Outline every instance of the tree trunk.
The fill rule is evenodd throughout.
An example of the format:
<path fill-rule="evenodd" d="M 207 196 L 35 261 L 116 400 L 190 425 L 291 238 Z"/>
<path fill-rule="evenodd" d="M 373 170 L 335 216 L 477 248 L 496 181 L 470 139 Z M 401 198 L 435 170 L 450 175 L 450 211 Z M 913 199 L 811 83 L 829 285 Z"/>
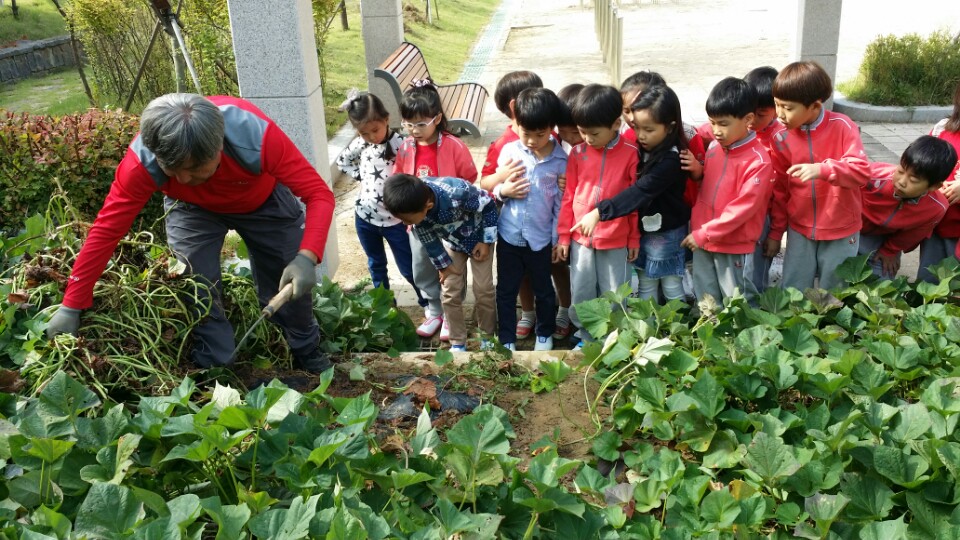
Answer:
<path fill-rule="evenodd" d="M 19 19 L 19 8 L 17 4 L 16 0 L 11 0 L 11 6 L 12 12 L 14 19 Z"/>
<path fill-rule="evenodd" d="M 341 0 L 339 8 L 340 12 L 342 28 L 344 30 L 349 30 L 348 18 L 346 9 L 345 0 Z"/>
<path fill-rule="evenodd" d="M 52 0 L 57 10 L 67 23 L 71 39 L 71 47 L 76 66 L 85 92 L 92 107 L 97 106 L 84 72 L 82 60 L 79 53 L 75 32 L 75 28 L 73 23 L 62 8 L 58 0 Z"/>

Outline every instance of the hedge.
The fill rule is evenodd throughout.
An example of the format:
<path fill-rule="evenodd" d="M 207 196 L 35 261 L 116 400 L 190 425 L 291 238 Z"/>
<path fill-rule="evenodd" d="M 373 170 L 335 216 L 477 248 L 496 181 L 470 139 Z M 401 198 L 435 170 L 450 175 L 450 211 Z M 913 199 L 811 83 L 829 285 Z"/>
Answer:
<path fill-rule="evenodd" d="M 57 182 L 63 187 L 82 219 L 92 222 L 100 209 L 113 180 L 116 168 L 138 130 L 138 117 L 117 111 L 90 110 L 85 113 L 55 117 L 11 112 L 0 109 L 0 213 L 5 217 L 0 223 L 0 230 L 11 233 L 31 215 L 44 213 Z M 139 229 L 163 235 L 161 197 L 152 198 L 140 216 Z"/>

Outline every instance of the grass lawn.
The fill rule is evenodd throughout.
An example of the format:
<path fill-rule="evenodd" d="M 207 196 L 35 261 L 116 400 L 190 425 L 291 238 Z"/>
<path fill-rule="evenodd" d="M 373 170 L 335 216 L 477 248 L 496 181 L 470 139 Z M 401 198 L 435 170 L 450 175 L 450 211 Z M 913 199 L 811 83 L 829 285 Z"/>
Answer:
<path fill-rule="evenodd" d="M 65 23 L 51 0 L 16 0 L 19 8 L 19 19 L 14 19 L 9 0 L 0 8 L 0 46 L 22 39 L 37 40 L 67 34 Z"/>
<path fill-rule="evenodd" d="M 421 48 L 431 72 L 438 83 L 452 83 L 456 81 L 478 35 L 487 23 L 500 0 L 440 0 L 439 5 L 439 18 L 434 15 L 433 26 L 426 24 L 423 0 L 405 0 L 406 38 Z M 326 131 L 330 137 L 347 121 L 345 114 L 337 110 L 351 88 L 365 89 L 367 85 L 359 5 L 359 0 L 347 0 L 349 30 L 343 31 L 338 17 L 332 22 L 323 56 L 325 60 L 326 80 L 324 88 Z M 71 69 L 51 76 L 29 79 L 12 85 L 0 86 L 0 108 L 34 113 L 61 114 L 83 111 L 89 106 L 76 71 Z M 39 0 L 19 0 L 26 5 L 43 2 Z M 4 19 L 0 15 L 0 28 L 4 27 Z"/>
<path fill-rule="evenodd" d="M 0 108 L 37 114 L 61 115 L 84 111 L 90 106 L 84 91 L 77 71 L 73 68 L 45 76 L 31 78 L 11 85 L 0 85 Z"/>
<path fill-rule="evenodd" d="M 425 2 L 405 0 L 405 39 L 419 46 L 423 53 L 432 76 L 440 83 L 448 84 L 456 81 L 479 33 L 485 27 L 500 0 L 440 0 L 439 5 L 439 18 L 434 15 L 432 26 L 426 23 Z M 346 114 L 336 110 L 352 87 L 365 89 L 367 85 L 360 22 L 359 1 L 348 0 L 347 5 L 350 31 L 343 31 L 338 17 L 330 28 L 324 53 L 326 72 L 326 85 L 324 89 L 325 113 L 328 135 L 332 134 L 347 121 Z"/>

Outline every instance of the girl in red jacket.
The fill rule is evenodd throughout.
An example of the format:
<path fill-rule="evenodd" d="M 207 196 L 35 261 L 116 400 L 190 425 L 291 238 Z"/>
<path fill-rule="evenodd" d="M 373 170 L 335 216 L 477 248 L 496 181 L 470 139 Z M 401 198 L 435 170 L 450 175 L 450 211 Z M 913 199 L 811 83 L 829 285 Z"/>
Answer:
<path fill-rule="evenodd" d="M 931 237 L 923 241 L 920 245 L 920 259 L 917 279 L 935 283 L 939 282 L 938 278 L 930 272 L 927 268 L 954 254 L 957 247 L 960 234 L 960 205 L 956 205 L 960 199 L 960 166 L 960 160 L 957 165 L 947 179 L 941 191 L 950 204 L 943 218 L 935 229 Z M 960 84 L 955 91 L 953 101 L 954 108 L 951 116 L 938 122 L 931 131 L 930 135 L 948 141 L 960 155 Z"/>
<path fill-rule="evenodd" d="M 772 90 L 779 120 L 787 128 L 775 136 L 771 157 L 777 177 L 771 211 L 771 224 L 765 255 L 776 255 L 785 232 L 787 237 L 782 286 L 803 289 L 813 287 L 815 278 L 819 275 L 819 288 L 830 289 L 841 283 L 835 272 L 836 267 L 849 257 L 857 256 L 861 223 L 860 189 L 869 179 L 869 167 L 857 125 L 844 115 L 826 110 L 822 104 L 832 96 L 832 83 L 828 74 L 816 62 L 805 61 L 789 64 L 776 77 Z"/>
<path fill-rule="evenodd" d="M 478 172 L 468 148 L 461 140 L 447 131 L 440 94 L 435 86 L 428 78 L 414 82 L 412 87 L 406 91 L 400 105 L 401 125 L 409 133 L 397 153 L 394 172 L 414 175 L 420 177 L 451 177 L 460 178 L 472 183 L 476 181 Z M 423 323 L 416 330 L 421 337 L 431 337 L 441 328 L 440 340 L 449 341 L 449 326 L 445 323 L 442 308 L 439 277 L 423 246 L 415 235 L 410 234 L 414 282 L 428 302 Z"/>

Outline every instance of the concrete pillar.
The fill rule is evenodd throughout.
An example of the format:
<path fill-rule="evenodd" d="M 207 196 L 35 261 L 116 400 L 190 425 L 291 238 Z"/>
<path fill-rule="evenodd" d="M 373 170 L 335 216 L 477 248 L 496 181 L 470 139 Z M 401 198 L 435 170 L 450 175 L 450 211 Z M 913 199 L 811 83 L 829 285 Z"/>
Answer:
<path fill-rule="evenodd" d="M 241 96 L 256 104 L 282 128 L 332 189 L 332 180 L 325 128 L 324 107 L 313 23 L 311 0 L 266 0 L 255 2 L 240 0 L 227 0 Z M 335 219 L 330 230 L 322 263 L 317 272 L 333 277 L 339 262 Z"/>
<path fill-rule="evenodd" d="M 367 71 L 368 90 L 382 100 L 390 114 L 391 126 L 398 127 L 400 122 L 399 105 L 396 101 L 391 87 L 384 81 L 374 76 L 374 70 L 404 41 L 403 16 L 401 0 L 361 0 L 361 25 L 365 51 L 365 59 Z"/>
<path fill-rule="evenodd" d="M 842 0 L 798 0 L 798 28 L 797 35 L 796 60 L 815 61 L 821 65 L 828 73 L 835 86 L 836 80 L 837 57 L 842 5 Z M 832 98 L 825 106 L 832 109 Z"/>

